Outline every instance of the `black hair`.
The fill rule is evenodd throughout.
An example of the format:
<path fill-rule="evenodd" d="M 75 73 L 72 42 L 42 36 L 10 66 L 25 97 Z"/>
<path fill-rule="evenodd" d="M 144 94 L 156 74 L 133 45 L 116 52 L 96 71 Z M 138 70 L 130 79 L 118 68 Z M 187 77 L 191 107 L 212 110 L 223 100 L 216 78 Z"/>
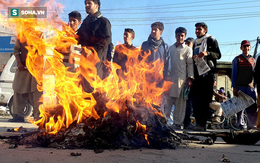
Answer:
<path fill-rule="evenodd" d="M 135 33 L 133 29 L 129 28 L 125 28 L 125 32 L 128 32 L 132 34 L 134 40 L 135 36 Z"/>
<path fill-rule="evenodd" d="M 81 14 L 77 11 L 73 11 L 68 14 L 70 19 L 70 17 L 76 18 L 80 23 L 81 21 Z"/>
<path fill-rule="evenodd" d="M 187 30 L 183 27 L 179 27 L 175 30 L 175 34 L 180 33 L 185 33 L 186 36 L 187 34 Z"/>
<path fill-rule="evenodd" d="M 194 44 L 194 40 L 195 42 L 194 38 L 190 37 L 188 37 L 185 41 L 185 42 L 189 42 Z"/>
<path fill-rule="evenodd" d="M 156 22 L 152 24 L 151 27 L 157 26 L 161 32 L 162 31 L 164 30 L 164 26 L 162 22 Z"/>
<path fill-rule="evenodd" d="M 94 3 L 99 5 L 98 11 L 99 10 L 100 10 L 101 3 L 100 0 L 92 0 Z M 85 0 L 85 4 L 86 4 L 86 0 Z"/>
<path fill-rule="evenodd" d="M 199 22 L 195 24 L 195 27 L 202 26 L 206 31 L 208 27 L 207 27 L 206 23 L 202 22 Z"/>

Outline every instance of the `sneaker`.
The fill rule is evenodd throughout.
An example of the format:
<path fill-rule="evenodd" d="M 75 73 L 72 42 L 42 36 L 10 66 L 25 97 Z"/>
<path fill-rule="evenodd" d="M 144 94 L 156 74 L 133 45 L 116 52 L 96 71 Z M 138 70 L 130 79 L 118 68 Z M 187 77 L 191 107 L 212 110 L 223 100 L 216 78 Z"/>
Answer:
<path fill-rule="evenodd" d="M 13 119 L 9 119 L 8 122 L 25 122 L 23 117 L 18 116 L 14 116 L 16 117 L 13 117 Z"/>
<path fill-rule="evenodd" d="M 193 131 L 206 131 L 206 128 L 197 124 L 197 125 L 193 127 Z"/>

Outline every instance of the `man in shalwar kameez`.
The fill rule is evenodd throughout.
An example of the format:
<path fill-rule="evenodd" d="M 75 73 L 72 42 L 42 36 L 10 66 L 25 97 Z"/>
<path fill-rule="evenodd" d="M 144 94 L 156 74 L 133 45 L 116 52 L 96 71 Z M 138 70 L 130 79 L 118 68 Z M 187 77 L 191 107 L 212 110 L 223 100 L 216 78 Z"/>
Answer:
<path fill-rule="evenodd" d="M 189 46 L 185 45 L 184 41 L 186 37 L 187 32 L 185 28 L 181 27 L 180 27 L 176 29 L 175 33 L 176 43 L 173 44 L 169 49 L 170 58 L 169 60 L 169 64 L 171 64 L 171 82 L 173 82 L 168 94 L 166 107 L 165 108 L 165 115 L 167 120 L 169 120 L 172 108 L 172 105 L 176 106 L 173 112 L 173 123 L 172 127 L 176 129 L 180 129 L 183 124 L 185 116 L 187 96 L 185 98 L 184 93 L 186 89 L 186 88 L 191 87 L 194 74 L 192 54 L 192 50 Z"/>

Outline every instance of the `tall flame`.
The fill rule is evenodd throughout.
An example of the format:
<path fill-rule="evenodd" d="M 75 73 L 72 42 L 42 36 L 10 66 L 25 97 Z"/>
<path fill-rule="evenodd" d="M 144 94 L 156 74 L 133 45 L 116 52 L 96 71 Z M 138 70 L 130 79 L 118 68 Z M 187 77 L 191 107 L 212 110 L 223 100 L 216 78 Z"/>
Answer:
<path fill-rule="evenodd" d="M 105 95 L 108 100 L 105 107 L 118 113 L 122 110 L 126 110 L 126 103 L 130 103 L 133 107 L 137 103 L 142 104 L 156 113 L 162 115 L 162 113 L 153 108 L 153 105 L 159 105 L 161 102 L 161 95 L 170 88 L 171 82 L 165 81 L 163 87 L 157 88 L 157 83 L 163 79 L 163 71 L 164 64 L 158 60 L 151 64 L 147 64 L 146 59 L 149 53 L 145 54 L 142 60 L 138 59 L 141 52 L 140 49 L 132 51 L 123 48 L 121 51 L 127 54 L 128 60 L 126 63 L 127 71 L 119 76 L 116 71 L 122 69 L 118 64 L 106 62 L 106 64 L 110 69 L 110 75 L 102 81 L 96 72 L 95 64 L 100 61 L 97 54 L 94 49 L 83 47 L 82 55 L 80 55 L 80 66 L 76 72 L 69 72 L 62 62 L 64 57 L 59 50 L 65 51 L 72 46 L 78 44 L 72 33 L 70 28 L 63 22 L 57 22 L 55 15 L 50 16 L 51 18 L 55 17 L 55 19 L 7 19 L 2 15 L 0 20 L 4 25 L 13 27 L 17 33 L 17 37 L 23 42 L 26 42 L 28 51 L 26 65 L 31 74 L 35 77 L 38 83 L 38 90 L 45 92 L 40 100 L 44 103 L 39 107 L 41 119 L 32 123 L 39 125 L 40 128 L 44 128 L 48 132 L 54 134 L 61 130 L 61 128 L 68 127 L 73 121 L 81 122 L 87 117 L 92 117 L 96 119 L 100 118 L 95 109 L 96 101 L 92 93 L 88 93 L 83 90 L 81 83 L 82 78 L 86 79 L 94 89 L 93 93 L 98 92 Z M 59 9 L 62 8 L 60 4 L 56 4 L 54 0 L 50 0 L 44 5 L 49 8 L 54 6 Z M 62 24 L 62 31 L 57 26 L 58 23 Z M 144 127 L 138 121 L 137 125 Z M 4 2 L 0 1 L 3 6 Z"/>

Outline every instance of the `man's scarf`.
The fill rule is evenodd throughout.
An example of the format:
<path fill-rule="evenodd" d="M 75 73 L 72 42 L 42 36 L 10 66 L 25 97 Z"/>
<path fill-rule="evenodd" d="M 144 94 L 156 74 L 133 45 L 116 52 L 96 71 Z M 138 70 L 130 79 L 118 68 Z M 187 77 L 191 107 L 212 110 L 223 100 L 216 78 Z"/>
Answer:
<path fill-rule="evenodd" d="M 159 47 L 163 42 L 162 38 L 158 39 L 160 40 L 155 40 L 155 39 L 151 37 L 151 34 L 148 39 L 149 44 L 152 45 L 152 50 L 158 49 Z"/>
<path fill-rule="evenodd" d="M 100 11 L 99 11 L 93 15 L 88 15 L 86 19 L 88 21 L 92 22 L 96 20 L 101 17 L 102 17 L 102 15 Z"/>
<path fill-rule="evenodd" d="M 195 41 L 195 48 L 196 50 L 197 46 L 200 46 L 199 50 L 199 54 L 201 52 L 206 52 L 207 50 L 207 40 L 209 37 L 213 37 L 213 36 L 209 34 L 205 34 L 203 37 L 199 38 L 198 37 Z"/>

